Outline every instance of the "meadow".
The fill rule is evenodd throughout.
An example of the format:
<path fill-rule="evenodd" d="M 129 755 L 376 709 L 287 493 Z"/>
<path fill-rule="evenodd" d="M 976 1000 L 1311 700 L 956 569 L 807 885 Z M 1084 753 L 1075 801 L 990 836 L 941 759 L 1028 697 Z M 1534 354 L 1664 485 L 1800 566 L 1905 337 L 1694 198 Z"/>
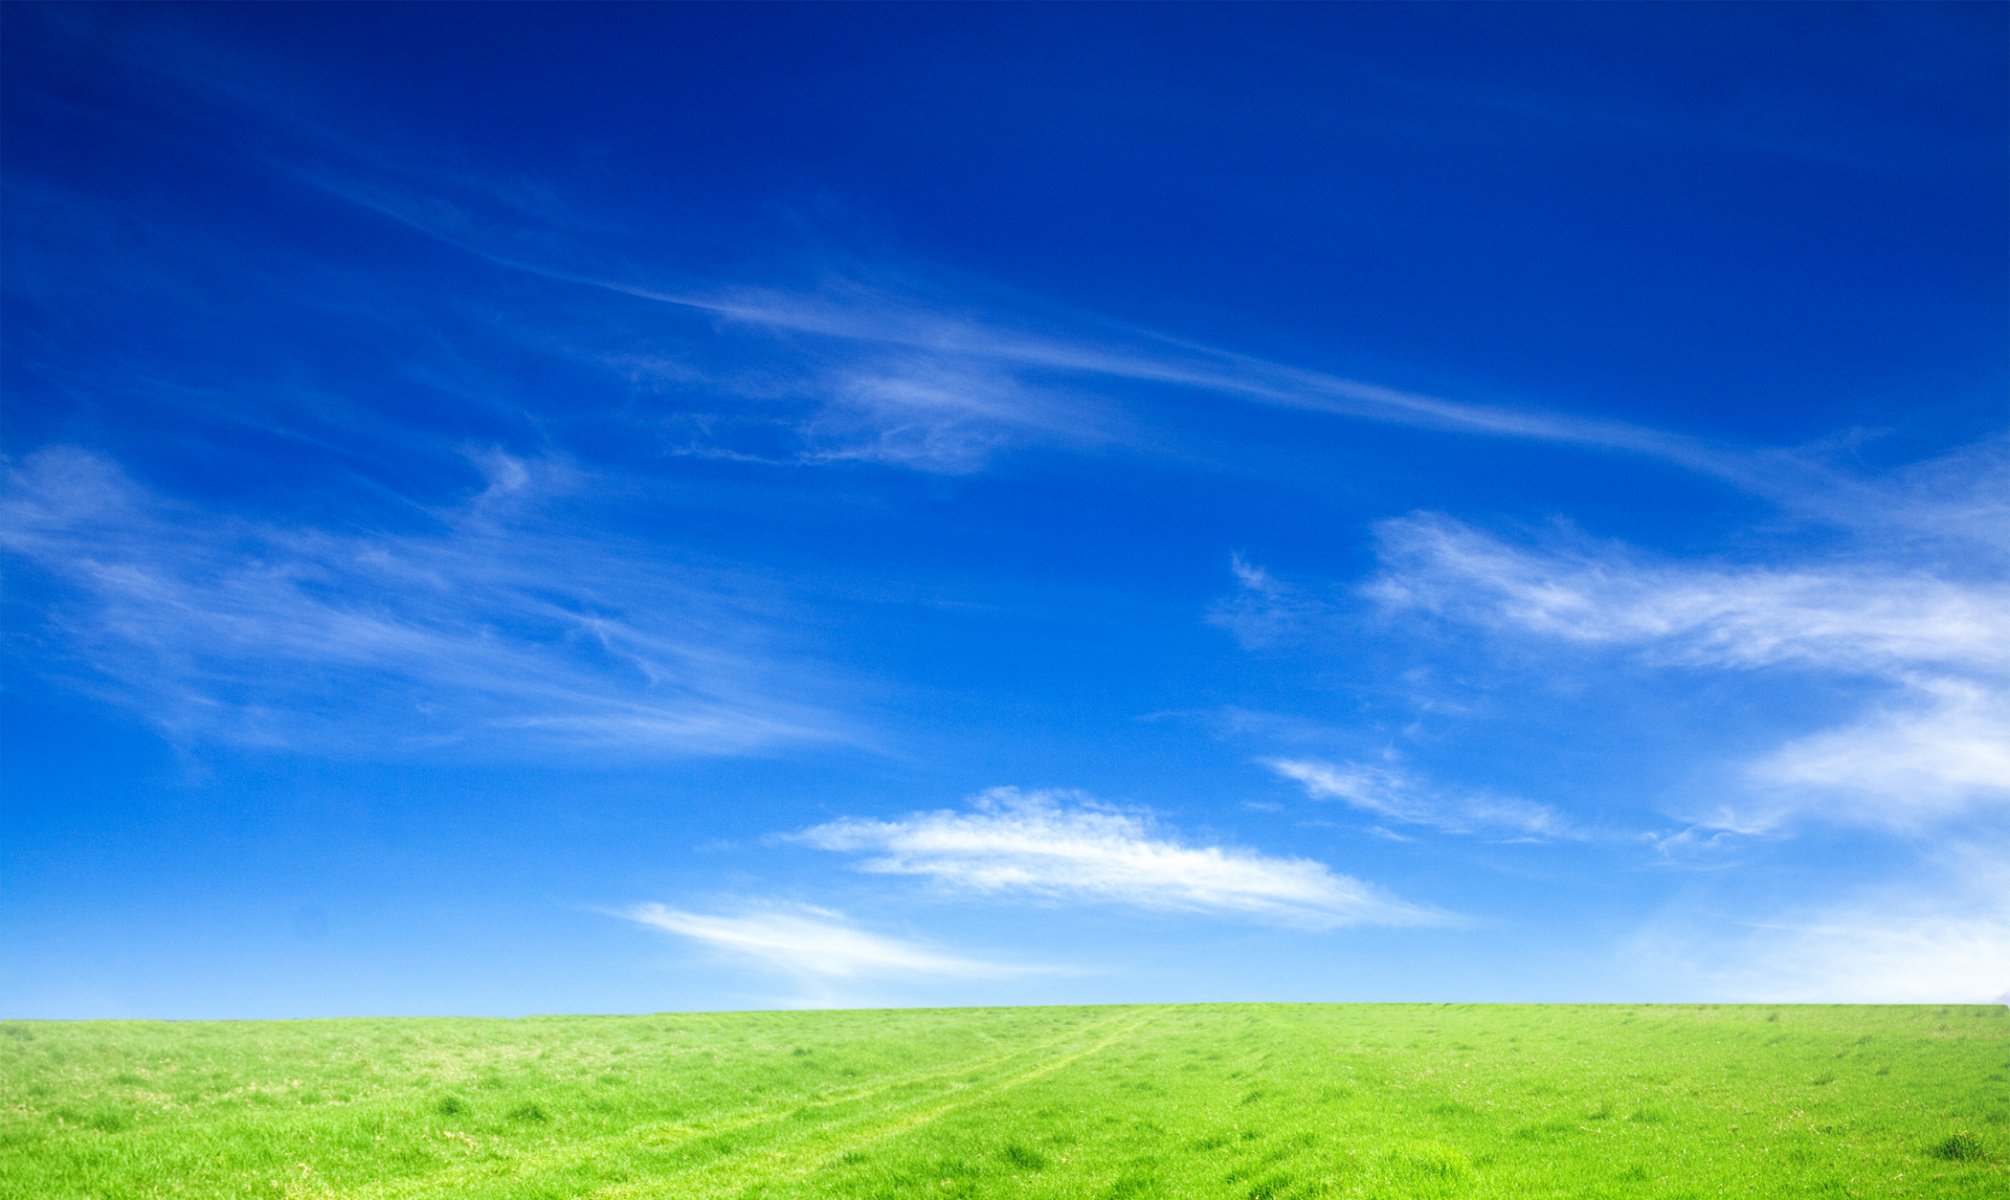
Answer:
<path fill-rule="evenodd" d="M 0 1022 L 0 1196 L 10 1198 L 241 1197 L 471 1198 L 840 1197 L 1236 1197 L 2001 1197 L 2010 1194 L 2010 1011 L 1999 1007 L 1313 1005 L 1198 1005 L 466 1019 L 373 1019 L 278 1022 Z"/>

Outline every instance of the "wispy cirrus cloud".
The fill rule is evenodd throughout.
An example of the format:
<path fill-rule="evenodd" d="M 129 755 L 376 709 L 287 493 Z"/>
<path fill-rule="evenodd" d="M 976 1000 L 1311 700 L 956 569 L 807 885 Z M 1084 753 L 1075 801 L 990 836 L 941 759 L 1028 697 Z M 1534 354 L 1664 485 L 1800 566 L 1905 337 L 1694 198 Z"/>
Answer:
<path fill-rule="evenodd" d="M 970 809 L 918 813 L 892 821 L 844 819 L 794 834 L 794 840 L 819 849 L 868 855 L 859 868 L 878 874 L 921 876 L 960 891 L 1119 904 L 1145 909 L 1233 916 L 1313 928 L 1355 925 L 1420 925 L 1446 922 L 1447 915 L 1400 899 L 1371 884 L 1338 873 L 1311 859 L 1274 857 L 1243 848 L 1191 844 L 1142 813 L 1100 804 L 1080 793 L 997 788 L 975 797 Z"/>
<path fill-rule="evenodd" d="M 843 365 L 822 378 L 820 389 L 827 398 L 797 425 L 804 461 L 821 462 L 849 460 L 882 463 L 947 474 L 979 471 L 996 456 L 1030 440 L 1081 447 L 1110 440 L 1111 432 L 1101 406 L 1051 386 L 1037 385 L 981 364 L 960 364 L 923 356 L 897 356 L 875 361 Z"/>
<path fill-rule="evenodd" d="M 1514 797 L 1444 788 L 1398 767 L 1359 762 L 1333 763 L 1310 759 L 1269 758 L 1261 761 L 1272 771 L 1299 784 L 1313 799 L 1342 802 L 1357 810 L 1388 821 L 1453 833 L 1522 841 L 1582 840 L 1586 835 L 1555 808 Z"/>
<path fill-rule="evenodd" d="M 758 388 L 789 401 L 757 412 L 705 413 L 691 452 L 811 464 L 864 461 L 950 474 L 980 470 L 1000 455 L 1024 447 L 1162 449 L 1171 442 L 1149 413 L 1167 396 L 1640 457 L 1704 476 L 1766 500 L 1798 519 L 2005 563 L 2010 561 L 1998 531 L 2010 517 L 2010 439 L 1999 436 L 1936 458 L 1884 471 L 1865 470 L 1854 461 L 1867 433 L 1797 447 L 1739 444 L 1634 422 L 1525 405 L 1499 405 L 1436 395 L 1300 364 L 1277 361 L 1091 313 L 1067 310 L 975 281 L 947 284 L 939 272 L 826 254 L 806 282 L 786 286 L 713 277 L 666 281 L 634 266 L 605 262 L 557 221 L 524 209 L 519 187 L 489 187 L 465 178 L 423 183 L 423 174 L 389 192 L 366 176 L 318 177 L 310 169 L 299 181 L 499 266 L 564 285 L 677 310 L 709 321 L 711 337 L 759 339 L 768 368 Z M 779 449 L 736 449 L 735 428 L 781 432 Z M 711 376 L 712 387 L 729 392 L 744 384 L 730 367 Z M 629 357 L 618 347 L 588 352 L 601 360 Z M 490 191 L 502 216 L 481 220 Z"/>
<path fill-rule="evenodd" d="M 1472 434 L 1559 443 L 1644 454 L 1719 474 L 1738 470 L 1734 459 L 1700 440 L 1619 421 L 1451 400 L 1265 359 L 1077 313 L 1064 324 L 1098 334 L 1065 336 L 1032 331 L 1036 316 L 994 317 L 968 307 L 962 312 L 926 287 L 864 282 L 838 276 L 813 291 L 737 286 L 672 290 L 601 280 L 595 284 L 621 293 L 699 311 L 743 326 L 929 354 L 939 361 L 984 364 L 1054 377 L 1165 386 L 1268 406 Z"/>
<path fill-rule="evenodd" d="M 467 261 L 551 285 L 527 298 L 510 331 L 535 342 L 581 307 L 592 314 L 560 353 L 606 364 L 654 359 L 724 395 L 751 386 L 774 404 L 636 407 L 637 423 L 679 425 L 679 452 L 795 464 L 873 462 L 932 472 L 969 472 L 1020 446 L 1161 448 L 1169 439 L 1145 417 L 1139 389 L 1173 389 L 1194 397 L 1434 430 L 1642 456 L 1716 478 L 1822 520 L 1908 527 L 1922 538 L 1949 533 L 1946 505 L 1894 505 L 1887 482 L 1844 467 L 1835 447 L 1749 447 L 1584 413 L 1439 396 L 1055 306 L 940 271 L 805 247 L 793 269 L 760 273 L 651 268 L 650 262 L 699 256 L 664 253 L 661 223 L 596 210 L 593 197 L 520 176 L 492 176 L 443 162 L 381 123 L 368 129 L 352 103 L 317 89 L 315 77 L 166 22 L 136 25 L 115 47 L 92 35 L 88 19 L 39 17 L 37 37 L 87 44 L 175 100 L 153 134 L 252 171 L 321 205 L 329 201 L 457 252 Z M 665 307 L 693 316 L 692 345 L 732 337 L 761 339 L 765 367 L 758 382 L 700 352 L 662 352 Z M 2002 492 L 1954 534 L 1967 538 L 2010 510 L 2010 492 Z M 495 289 L 480 289 L 482 323 L 496 319 Z M 1946 482 L 1914 471 L 1912 481 L 1927 498 Z M 595 292 L 613 307 L 578 303 Z M 209 114 L 190 128 L 188 110 Z"/>
<path fill-rule="evenodd" d="M 753 594 L 641 548 L 567 531 L 540 518 L 538 489 L 567 473 L 496 452 L 476 456 L 486 482 L 464 502 L 396 532 L 359 532 L 239 516 L 153 494 L 100 455 L 54 447 L 17 462 L 0 491 L 0 546 L 47 584 L 49 625 L 73 651 L 85 686 L 139 711 L 171 734 L 264 745 L 318 745 L 380 753 L 474 741 L 650 753 L 737 755 L 787 743 L 848 738 L 844 722 L 784 678 L 768 631 L 746 615 L 762 604 Z"/>
<path fill-rule="evenodd" d="M 2010 586 L 1988 555 L 1967 557 L 1961 569 L 1869 556 L 1824 565 L 1698 564 L 1652 558 L 1623 547 L 1583 543 L 1516 545 L 1444 517 L 1419 516 L 1385 523 L 1379 530 L 1383 568 L 1365 594 L 1387 609 L 1415 611 L 1503 635 L 1627 652 L 1652 665 L 1694 670 L 1841 676 L 1880 683 L 1890 698 L 1845 727 L 1796 737 L 1734 771 L 1740 786 L 1700 818 L 1715 827 L 1759 834 L 1802 821 L 1829 821 L 1915 832 L 1962 814 L 2010 804 Z M 1947 528 L 1965 530 L 1984 499 L 1953 505 Z"/>
<path fill-rule="evenodd" d="M 1939 573 L 1893 565 L 1842 565 L 1833 567 L 1703 566 L 1659 561 L 1613 546 L 1520 547 L 1444 517 L 1417 516 L 1380 525 L 1381 572 L 1366 594 L 1386 607 L 1420 610 L 1477 625 L 1529 633 L 1562 641 L 1635 648 L 1663 663 L 1734 668 L 1798 665 L 1884 675 L 1938 668 L 2010 673 L 2010 585 L 1998 580 L 1957 581 Z"/>
<path fill-rule="evenodd" d="M 715 338 L 763 338 L 766 362 L 756 387 L 776 403 L 709 421 L 692 450 L 734 457 L 815 463 L 867 461 L 944 473 L 975 471 L 1006 451 L 1031 446 L 1078 449 L 1122 442 L 1145 448 L 1165 437 L 1131 413 L 1138 390 L 1165 389 L 1194 397 L 1460 434 L 1542 442 L 1642 455 L 1726 478 L 1749 473 L 1743 458 L 1699 439 L 1617 420 L 1454 400 L 1252 356 L 1083 313 L 1051 311 L 1036 303 L 987 305 L 981 288 L 952 293 L 918 275 L 861 262 L 828 267 L 807 285 L 783 287 L 709 278 L 666 282 L 605 264 L 557 230 L 526 230 L 519 222 L 480 219 L 480 192 L 465 190 L 453 201 L 344 174 L 293 170 L 294 180 L 499 267 L 558 285 L 670 308 L 710 322 Z M 748 449 L 750 425 L 786 433 L 782 449 Z M 708 377 L 713 389 L 728 392 L 750 385 L 730 366 Z M 633 365 L 632 351 L 580 348 L 582 356 Z"/>
<path fill-rule="evenodd" d="M 1796 516 L 1854 531 L 1860 538 L 1894 552 L 1967 573 L 2010 570 L 2010 541 L 2001 532 L 2010 526 L 2010 434 L 2001 433 L 1943 453 L 1874 474 L 1821 468 L 1819 455 L 1802 454 L 1778 463 L 1778 470 L 1762 476 L 1763 492 Z"/>
<path fill-rule="evenodd" d="M 1749 765 L 1746 772 L 1754 790 L 1741 807 L 1725 811 L 1716 819 L 1727 827 L 1766 831 L 1795 818 L 1818 814 L 1825 819 L 1912 833 L 1979 809 L 2010 805 L 2010 689 L 1946 677 L 1915 680 L 1897 699 L 1877 707 L 1850 725 L 1794 739 Z"/>
<path fill-rule="evenodd" d="M 1124 415 L 1123 392 L 1160 387 L 1215 400 L 1477 436 L 1533 441 L 1644 456 L 1727 479 L 1757 483 L 1776 473 L 1745 454 L 1691 436 L 1616 419 L 1450 398 L 1253 355 L 1088 313 L 1062 310 L 981 286 L 948 286 L 928 272 L 827 257 L 810 282 L 796 285 L 651 272 L 594 247 L 633 239 L 570 210 L 548 190 L 443 173 L 387 160 L 320 125 L 294 122 L 291 151 L 269 157 L 265 167 L 301 188 L 344 203 L 496 267 L 565 287 L 674 308 L 711 322 L 717 331 L 767 337 L 770 358 L 789 365 L 787 387 L 804 406 L 781 406 L 768 418 L 800 440 L 792 459 L 803 463 L 867 460 L 933 471 L 971 471 L 1006 449 L 1029 445 L 1076 447 L 1106 444 L 1127 431 L 1138 445 L 1160 438 Z M 774 457 L 718 444 L 709 448 L 735 457 Z M 604 359 L 630 356 L 614 349 L 586 353 Z"/>
<path fill-rule="evenodd" d="M 1329 600 L 1282 579 L 1238 552 L 1231 555 L 1230 566 L 1237 586 L 1233 592 L 1209 605 L 1206 615 L 1208 622 L 1229 632 L 1245 649 L 1260 650 L 1302 641 L 1335 618 L 1335 608 Z"/>
<path fill-rule="evenodd" d="M 297 181 L 497 266 L 562 285 L 672 308 L 710 321 L 714 334 L 761 337 L 797 404 L 770 412 L 765 423 L 785 429 L 798 443 L 787 457 L 798 462 L 873 461 L 931 471 L 976 471 L 1000 453 L 1025 446 L 1150 448 L 1166 442 L 1135 398 L 1169 394 L 1461 435 L 1548 444 L 1649 459 L 1717 480 L 1817 522 L 2003 552 L 1992 532 L 2010 515 L 2009 439 L 1884 474 L 1850 465 L 1855 439 L 1803 446 L 1742 445 L 1635 422 L 1528 405 L 1502 405 L 1443 396 L 1261 356 L 1092 313 L 1064 309 L 975 281 L 945 282 L 942 272 L 842 256 L 810 255 L 819 265 L 806 282 L 791 285 L 695 276 L 671 280 L 591 252 L 588 237 L 555 218 L 564 210 L 540 192 L 538 209 L 525 208 L 522 189 L 380 165 L 373 170 L 331 174 L 311 166 L 288 168 Z"/>
<path fill-rule="evenodd" d="M 1701 996 L 1734 1001 L 1829 1003 L 1984 1003 L 2004 1000 L 2010 988 L 2010 863 L 1999 853 L 1972 849 L 1943 852 L 1911 871 L 1913 878 L 1868 886 L 1852 880 L 1849 897 L 1794 904 L 1761 917 L 1711 927 L 1691 906 L 1676 910 L 1636 932 L 1629 948 L 1644 972 L 1662 986 L 1678 986 Z"/>
<path fill-rule="evenodd" d="M 785 974 L 820 980 L 884 979 L 999 979 L 1051 973 L 1054 968 L 979 960 L 948 953 L 924 944 L 866 931 L 837 911 L 805 905 L 754 907 L 735 914 L 705 914 L 645 903 L 617 914 L 629 920 Z"/>

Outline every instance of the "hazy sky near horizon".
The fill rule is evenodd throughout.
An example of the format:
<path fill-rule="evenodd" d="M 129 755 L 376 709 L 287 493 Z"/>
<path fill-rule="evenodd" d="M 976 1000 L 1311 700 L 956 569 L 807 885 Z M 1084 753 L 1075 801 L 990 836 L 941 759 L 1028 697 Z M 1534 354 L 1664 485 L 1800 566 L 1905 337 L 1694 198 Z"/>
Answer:
<path fill-rule="evenodd" d="M 222 1017 L 1215 1000 L 1989 1000 L 2010 991 L 2010 15 L 2004 4 L 1617 6 L 8 6 L 0 7 L 0 565 L 0 1016 Z"/>

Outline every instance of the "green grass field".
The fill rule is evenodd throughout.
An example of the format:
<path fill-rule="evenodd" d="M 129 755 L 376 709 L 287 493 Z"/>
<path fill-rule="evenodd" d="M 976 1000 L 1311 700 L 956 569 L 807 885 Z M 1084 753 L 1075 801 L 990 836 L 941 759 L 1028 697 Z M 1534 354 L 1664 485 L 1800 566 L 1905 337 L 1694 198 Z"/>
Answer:
<path fill-rule="evenodd" d="M 1195 1006 L 218 1023 L 0 1022 L 0 1195 L 41 1200 L 75 1197 L 1073 1197 L 1992 1197 L 2010 1194 L 2010 1010 L 1994 1007 L 1207 1005 Z"/>

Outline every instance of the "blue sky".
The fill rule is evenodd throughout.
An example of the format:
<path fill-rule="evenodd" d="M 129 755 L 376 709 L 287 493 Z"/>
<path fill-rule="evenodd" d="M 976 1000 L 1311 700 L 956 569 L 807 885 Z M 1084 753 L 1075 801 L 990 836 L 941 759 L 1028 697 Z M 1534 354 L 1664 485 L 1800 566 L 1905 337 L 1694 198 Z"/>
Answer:
<path fill-rule="evenodd" d="M 5 568 L 0 1012 L 21 1017 L 211 1017 L 1199 1000 L 1990 1000 L 2010 985 L 2010 10 L 2000 5 L 1124 7 L 42 7 L 4 7 L 0 552 Z"/>

